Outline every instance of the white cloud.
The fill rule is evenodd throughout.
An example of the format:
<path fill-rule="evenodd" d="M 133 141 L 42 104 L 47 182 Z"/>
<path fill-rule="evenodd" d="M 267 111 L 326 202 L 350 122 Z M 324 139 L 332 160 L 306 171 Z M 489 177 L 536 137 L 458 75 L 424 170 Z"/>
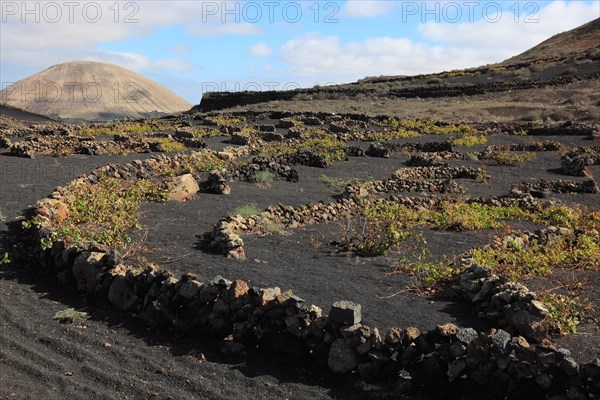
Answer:
<path fill-rule="evenodd" d="M 356 79 L 368 75 L 393 74 L 413 74 L 438 71 L 482 64 L 484 59 L 479 52 L 461 49 L 434 47 L 414 42 L 405 38 L 380 37 L 342 44 L 338 36 L 325 36 L 313 32 L 287 42 L 281 49 L 282 58 L 291 66 L 291 72 L 298 75 L 316 77 L 324 75 L 327 80 L 333 78 L 338 82 Z"/>
<path fill-rule="evenodd" d="M 262 33 L 262 31 L 256 24 L 248 23 L 226 23 L 224 24 L 209 25 L 199 24 L 188 27 L 188 32 L 194 35 L 201 36 L 233 35 L 258 35 Z"/>
<path fill-rule="evenodd" d="M 439 44 L 427 43 L 400 37 L 396 38 L 385 36 L 344 43 L 338 36 L 325 36 L 314 31 L 288 41 L 280 48 L 282 59 L 289 64 L 289 72 L 304 77 L 341 82 L 345 82 L 371 75 L 395 75 L 427 73 L 478 66 L 501 61 L 517 54 L 539 43 L 556 33 L 574 28 L 592 19 L 598 12 L 598 3 L 577 1 L 573 2 L 555 1 L 540 10 L 536 17 L 540 22 L 535 24 L 515 23 L 512 15 L 506 14 L 497 24 L 484 21 L 452 24 L 428 22 L 420 25 L 419 29 L 425 38 L 436 40 Z"/>
<path fill-rule="evenodd" d="M 170 1 L 167 6 L 160 1 L 125 2 L 63 2 L 43 1 L 23 3 L 19 2 L 1 2 L 2 12 L 2 33 L 0 37 L 0 45 L 2 49 L 2 75 L 11 68 L 26 65 L 33 68 L 69 60 L 104 56 L 93 53 L 103 44 L 152 35 L 155 30 L 171 26 L 181 25 L 190 33 L 196 35 L 254 35 L 261 32 L 255 24 L 243 23 L 237 24 L 228 20 L 224 21 L 220 12 L 206 13 L 207 7 L 217 5 L 218 11 L 230 7 L 231 2 L 199 1 Z M 175 64 L 156 61 L 153 68 Z M 186 51 L 183 47 L 175 47 L 175 51 Z M 24 12 L 26 6 L 28 11 L 34 10 L 29 14 Z M 185 69 L 181 63 L 177 68 Z"/>
<path fill-rule="evenodd" d="M 577 1 L 568 2 L 555 0 L 534 14 L 521 12 L 519 24 L 514 21 L 515 16 L 513 11 L 504 11 L 496 23 L 489 22 L 484 19 L 471 23 L 443 23 L 427 22 L 420 25 L 418 30 L 426 37 L 450 45 L 482 50 L 487 51 L 492 47 L 496 52 L 496 58 L 490 61 L 499 61 L 531 48 L 555 34 L 572 29 L 600 16 L 599 6 L 596 1 L 589 2 Z M 538 21 L 530 23 L 522 22 L 527 16 Z M 489 20 L 496 19 L 490 15 Z"/>
<path fill-rule="evenodd" d="M 342 9 L 342 14 L 351 17 L 368 17 L 370 18 L 387 14 L 393 9 L 396 2 L 384 0 L 347 0 Z"/>
<path fill-rule="evenodd" d="M 272 54 L 272 50 L 270 46 L 263 42 L 254 45 L 248 50 L 248 54 L 252 57 L 266 57 L 271 55 Z"/>

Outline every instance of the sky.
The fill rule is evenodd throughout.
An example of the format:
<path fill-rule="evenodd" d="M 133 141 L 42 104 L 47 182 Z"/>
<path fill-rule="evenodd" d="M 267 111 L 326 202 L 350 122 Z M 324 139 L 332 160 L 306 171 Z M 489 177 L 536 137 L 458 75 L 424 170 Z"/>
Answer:
<path fill-rule="evenodd" d="M 56 64 L 78 60 L 102 61 L 128 68 L 158 82 L 193 104 L 199 104 L 202 93 L 210 91 L 279 90 L 351 82 L 367 76 L 392 75 L 409 75 L 472 67 L 498 62 L 524 51 L 555 34 L 568 30 L 600 17 L 600 0 L 517 1 L 513 0 L 481 1 L 470 0 L 408 1 L 380 0 L 318 1 L 200 1 L 124 1 L 108 0 L 86 1 L 0 1 L 0 81 L 3 87 Z"/>

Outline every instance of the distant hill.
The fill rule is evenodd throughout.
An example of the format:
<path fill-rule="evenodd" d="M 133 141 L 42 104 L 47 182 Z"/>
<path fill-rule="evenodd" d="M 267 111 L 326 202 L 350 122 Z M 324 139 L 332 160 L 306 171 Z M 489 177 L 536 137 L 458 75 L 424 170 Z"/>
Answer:
<path fill-rule="evenodd" d="M 378 114 L 382 113 L 408 118 L 429 118 L 433 111 L 450 121 L 481 120 L 491 117 L 497 120 L 544 121 L 566 121 L 571 120 L 600 121 L 597 94 L 600 88 L 600 18 L 569 31 L 556 35 L 524 53 L 499 63 L 472 68 L 409 76 L 400 75 L 367 77 L 352 83 L 283 91 L 255 92 L 225 92 L 205 93 L 200 104 L 194 107 L 192 111 L 210 112 L 219 110 L 252 111 L 355 112 Z"/>
<path fill-rule="evenodd" d="M 44 116 L 32 113 L 13 107 L 2 104 L 0 104 L 0 122 L 3 117 L 8 117 L 13 119 L 17 121 L 28 122 L 50 122 L 53 120 Z"/>
<path fill-rule="evenodd" d="M 7 87 L 0 92 L 0 102 L 33 113 L 55 118 L 82 120 L 103 120 L 130 116 L 135 118 L 165 115 L 188 110 L 192 105 L 157 83 L 143 76 L 121 67 L 106 63 L 82 61 L 75 61 L 56 65 Z"/>
<path fill-rule="evenodd" d="M 600 17 L 590 22 L 572 30 L 555 35 L 536 46 L 518 55 L 508 59 L 500 64 L 515 64 L 547 59 L 568 58 L 578 56 L 590 51 L 594 51 L 600 55 Z"/>

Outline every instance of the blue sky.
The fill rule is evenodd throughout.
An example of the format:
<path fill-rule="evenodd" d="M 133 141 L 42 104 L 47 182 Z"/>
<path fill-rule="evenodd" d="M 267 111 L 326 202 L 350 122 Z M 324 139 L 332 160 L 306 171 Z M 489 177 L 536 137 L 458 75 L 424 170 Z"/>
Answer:
<path fill-rule="evenodd" d="M 600 0 L 508 1 L 382 1 L 378 0 L 322 1 L 309 0 L 303 1 L 76 1 L 70 5 L 62 1 L 13 1 L 1 0 L 0 79 L 3 87 L 57 63 L 76 60 L 92 60 L 114 63 L 133 70 L 155 80 L 194 104 L 198 103 L 204 90 L 279 89 L 348 82 L 367 76 L 416 74 L 476 66 L 501 61 L 535 45 L 556 33 L 571 29 L 600 16 Z"/>

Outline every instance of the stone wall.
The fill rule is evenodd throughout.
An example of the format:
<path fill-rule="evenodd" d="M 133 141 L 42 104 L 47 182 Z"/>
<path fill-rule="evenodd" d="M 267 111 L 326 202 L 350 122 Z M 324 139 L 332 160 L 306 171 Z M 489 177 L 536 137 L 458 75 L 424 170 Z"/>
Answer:
<path fill-rule="evenodd" d="M 585 399 L 600 395 L 600 360 L 585 364 L 577 364 L 566 349 L 558 349 L 544 338 L 545 309 L 525 287 L 495 275 L 485 266 L 467 265 L 455 283 L 455 291 L 478 306 L 484 316 L 496 319 L 505 328 L 482 332 L 445 323 L 427 333 L 412 327 L 403 328 L 393 327 L 382 333 L 379 329 L 362 324 L 361 306 L 348 301 L 337 301 L 326 312 L 314 305 L 309 305 L 290 291 L 277 288 L 252 288 L 243 280 L 230 281 L 219 276 L 205 282 L 189 272 L 178 278 L 170 272 L 153 266 L 143 268 L 125 264 L 117 251 L 94 243 L 69 245 L 57 240 L 50 249 L 43 249 L 38 245 L 34 252 L 43 267 L 55 271 L 62 282 L 76 285 L 79 290 L 107 300 L 116 308 L 138 314 L 152 325 L 170 326 L 186 334 L 206 334 L 223 339 L 221 351 L 225 354 L 238 354 L 249 348 L 268 348 L 289 357 L 311 359 L 339 374 L 355 374 L 367 385 L 378 385 L 399 394 L 414 394 L 427 398 L 444 393 L 450 397 L 476 395 L 480 398 L 519 398 L 523 396 Z M 79 178 L 80 183 L 94 183 L 101 172 L 127 179 L 146 177 L 162 164 L 172 166 L 185 161 L 185 155 L 138 161 L 123 166 L 113 165 L 100 168 L 86 177 Z M 38 202 L 36 212 L 42 222 L 34 228 L 35 244 L 51 235 L 55 215 L 67 212 L 74 195 L 65 188 L 60 188 L 49 197 Z M 289 219 L 299 215 L 296 209 L 281 207 L 268 211 Z M 317 205 L 303 210 L 308 216 L 326 209 L 337 211 L 336 206 Z M 242 222 L 238 217 L 224 222 L 241 226 Z M 353 200 L 345 199 L 338 207 L 350 207 Z M 435 202 L 435 199 L 408 200 L 404 202 Z"/>
<path fill-rule="evenodd" d="M 193 111 L 205 112 L 230 108 L 239 106 L 277 101 L 292 101 L 301 98 L 338 99 L 343 96 L 355 97 L 361 95 L 380 96 L 375 89 L 367 89 L 357 85 L 349 85 L 345 88 L 335 87 L 327 88 L 299 89 L 287 91 L 237 92 L 213 92 L 204 94 L 200 104 L 194 107 Z M 385 96 L 389 98 L 431 98 L 468 96 L 507 91 L 549 87 L 570 83 L 576 80 L 600 79 L 600 73 L 591 73 L 593 74 L 581 75 L 561 76 L 542 81 L 538 80 L 468 84 L 458 86 L 447 86 L 435 85 L 431 87 L 423 87 L 396 89 L 386 92 Z"/>

